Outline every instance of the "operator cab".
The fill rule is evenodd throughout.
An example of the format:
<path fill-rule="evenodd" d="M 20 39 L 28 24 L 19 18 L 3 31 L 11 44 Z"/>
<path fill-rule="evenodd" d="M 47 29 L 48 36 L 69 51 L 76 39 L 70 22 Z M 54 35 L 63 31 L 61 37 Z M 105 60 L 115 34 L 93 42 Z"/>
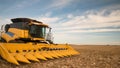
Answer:
<path fill-rule="evenodd" d="M 42 22 L 27 18 L 15 18 L 10 20 L 14 23 L 8 24 L 5 26 L 5 29 L 6 33 L 9 29 L 10 28 L 11 28 L 19 29 L 24 32 L 24 36 L 26 34 L 25 31 L 28 31 L 27 35 L 28 33 L 28 37 L 27 38 L 25 37 L 26 38 L 21 38 L 21 40 L 25 40 L 25 41 L 29 39 L 36 40 L 40 40 L 53 41 L 50 39 L 48 39 L 48 34 L 50 38 L 51 37 L 53 37 L 49 35 L 51 32 L 51 28 L 47 26 L 49 25 L 47 25 L 42 23 Z M 47 34 L 46 29 L 49 29 L 49 31 Z"/>

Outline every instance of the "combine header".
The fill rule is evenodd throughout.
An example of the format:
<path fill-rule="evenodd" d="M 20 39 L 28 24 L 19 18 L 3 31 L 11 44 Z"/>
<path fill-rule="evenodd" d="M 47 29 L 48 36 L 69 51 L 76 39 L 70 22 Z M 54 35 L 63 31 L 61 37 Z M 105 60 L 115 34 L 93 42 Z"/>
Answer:
<path fill-rule="evenodd" d="M 51 28 L 47 25 L 42 23 L 42 22 L 27 18 L 14 18 L 16 19 L 12 19 L 10 20 L 14 23 L 8 24 L 6 24 L 3 28 L 3 26 L 1 27 L 0 42 L 0 56 L 7 61 L 14 64 L 19 65 L 19 62 L 30 63 L 32 63 L 29 61 L 35 61 L 39 62 L 41 60 L 55 59 L 56 58 L 66 57 L 79 54 L 79 53 L 70 46 L 67 44 L 54 44 L 52 40 L 51 32 Z M 46 32 L 47 30 L 48 28 L 48 32 Z"/>

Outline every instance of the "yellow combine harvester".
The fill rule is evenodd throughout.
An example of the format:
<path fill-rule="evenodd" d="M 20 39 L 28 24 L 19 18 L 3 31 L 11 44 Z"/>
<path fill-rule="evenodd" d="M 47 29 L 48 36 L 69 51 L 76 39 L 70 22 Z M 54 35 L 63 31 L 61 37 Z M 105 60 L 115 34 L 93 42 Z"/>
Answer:
<path fill-rule="evenodd" d="M 52 40 L 51 32 L 51 28 L 47 25 L 42 23 L 42 22 L 27 18 L 14 18 L 16 19 L 12 19 L 10 20 L 14 23 L 8 24 L 7 24 L 3 27 L 2 25 L 1 29 L 0 42 L 0 56 L 7 61 L 14 64 L 19 65 L 19 62 L 30 63 L 30 61 L 38 61 L 38 63 L 40 59 L 45 60 L 51 59 L 64 57 L 67 56 L 75 55 L 80 54 L 70 46 L 67 44 L 54 44 Z M 47 29 L 49 29 L 48 32 L 49 33 L 45 32 L 48 30 Z"/>

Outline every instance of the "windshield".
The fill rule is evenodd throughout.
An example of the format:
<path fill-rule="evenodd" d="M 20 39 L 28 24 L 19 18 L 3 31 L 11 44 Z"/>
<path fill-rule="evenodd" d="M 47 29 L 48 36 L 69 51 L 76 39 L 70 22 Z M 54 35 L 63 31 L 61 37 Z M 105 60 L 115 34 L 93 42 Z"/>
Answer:
<path fill-rule="evenodd" d="M 42 26 L 35 25 L 31 25 L 30 27 L 30 31 L 29 32 L 31 36 L 31 37 L 38 38 L 44 38 L 45 36 L 46 28 Z"/>

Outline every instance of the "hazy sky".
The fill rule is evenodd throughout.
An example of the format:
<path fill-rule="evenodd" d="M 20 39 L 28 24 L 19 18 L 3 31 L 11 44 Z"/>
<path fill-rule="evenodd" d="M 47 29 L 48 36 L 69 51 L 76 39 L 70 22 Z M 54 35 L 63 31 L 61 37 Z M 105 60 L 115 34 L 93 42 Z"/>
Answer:
<path fill-rule="evenodd" d="M 11 18 L 22 17 L 26 17 L 35 19 L 43 22 L 50 25 L 53 29 L 54 38 L 54 42 L 59 43 L 63 43 L 82 44 L 120 44 L 120 0 L 0 0 L 0 25 L 3 24 L 9 23 L 11 22 L 10 20 Z"/>

